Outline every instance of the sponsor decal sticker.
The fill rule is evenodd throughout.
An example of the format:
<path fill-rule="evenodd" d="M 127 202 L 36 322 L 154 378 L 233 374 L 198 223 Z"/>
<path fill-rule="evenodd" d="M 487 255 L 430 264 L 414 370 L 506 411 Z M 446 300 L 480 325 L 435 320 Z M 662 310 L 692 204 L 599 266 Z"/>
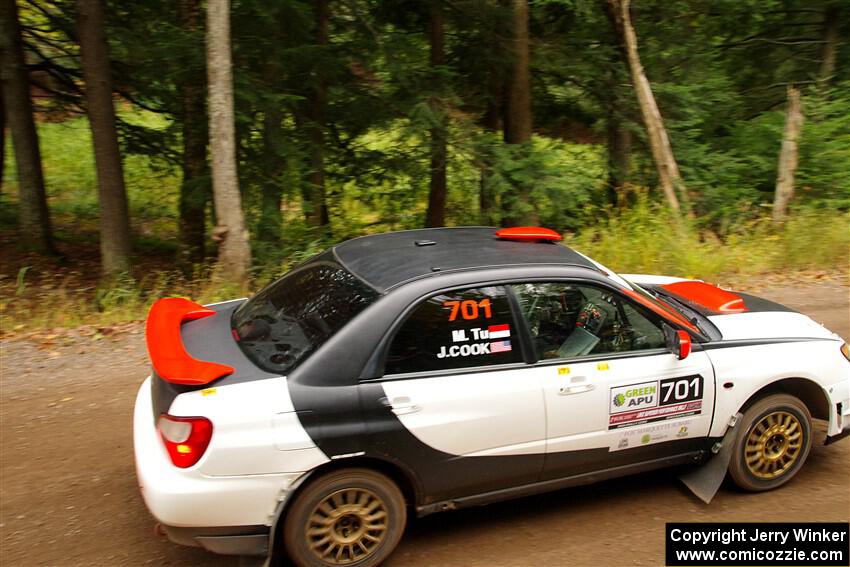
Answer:
<path fill-rule="evenodd" d="M 512 344 L 510 340 L 502 340 L 492 341 L 492 339 L 510 337 L 510 326 L 506 324 L 489 326 L 488 328 L 476 328 L 452 330 L 452 344 L 447 346 L 441 346 L 436 358 L 448 358 L 475 356 L 512 352 Z M 476 342 L 469 344 L 455 344 L 459 343 L 470 343 L 470 341 L 489 341 L 487 342 Z"/>
<path fill-rule="evenodd" d="M 609 451 L 611 452 L 641 445 L 647 445 L 683 437 L 681 433 L 684 429 L 686 436 L 689 428 L 678 423 L 662 422 L 660 423 L 647 425 L 640 427 L 620 430 L 612 441 L 609 447 Z"/>
<path fill-rule="evenodd" d="M 694 375 L 616 387 L 611 389 L 609 412 L 609 429 L 613 429 L 649 423 L 701 413 L 702 405 L 703 379 L 701 375 Z M 680 436 L 688 436 L 687 427 Z"/>
<path fill-rule="evenodd" d="M 489 326 L 487 330 L 488 336 L 491 339 L 505 338 L 510 337 L 510 328 L 508 324 L 504 324 L 500 325 L 493 325 Z"/>
<path fill-rule="evenodd" d="M 458 330 L 452 330 L 452 342 L 465 342 L 470 341 L 464 329 Z"/>
<path fill-rule="evenodd" d="M 464 320 L 473 320 L 477 319 L 481 316 L 488 319 L 492 317 L 492 312 L 490 299 L 485 299 L 479 301 L 471 300 L 466 300 L 462 301 L 456 300 L 448 300 L 443 302 L 443 307 L 450 309 L 448 321 L 453 322 L 460 316 Z"/>
<path fill-rule="evenodd" d="M 658 406 L 657 405 L 658 382 L 654 381 L 620 387 L 612 388 L 611 393 L 612 405 L 611 403 L 610 414 Z"/>
<path fill-rule="evenodd" d="M 449 358 L 475 356 L 486 354 L 491 354 L 490 347 L 490 343 L 480 343 L 476 344 L 451 345 L 450 347 L 442 346 L 440 351 L 437 355 L 437 358 Z"/>
<path fill-rule="evenodd" d="M 568 367 L 560 367 L 556 370 L 558 370 L 558 375 L 566 375 L 570 374 L 570 368 Z"/>
<path fill-rule="evenodd" d="M 601 362 L 597 364 L 597 370 L 602 371 L 610 370 L 609 369 L 609 364 L 606 362 Z"/>

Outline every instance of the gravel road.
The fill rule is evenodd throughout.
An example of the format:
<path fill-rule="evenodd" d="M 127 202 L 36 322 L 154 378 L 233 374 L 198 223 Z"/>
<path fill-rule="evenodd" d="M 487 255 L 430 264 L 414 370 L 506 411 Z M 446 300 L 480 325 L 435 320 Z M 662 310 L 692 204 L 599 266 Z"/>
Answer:
<path fill-rule="evenodd" d="M 172 544 L 153 535 L 153 522 L 137 490 L 132 454 L 131 416 L 135 392 L 148 371 L 141 324 L 116 335 L 96 338 L 61 335 L 37 342 L 21 339 L 0 341 L 0 476 L 0 564 L 5 567 L 42 565 L 100 567 L 125 565 L 236 566 L 239 561 Z M 850 439 L 829 447 L 819 446 L 824 432 L 821 424 L 807 465 L 790 485 L 768 494 L 743 494 L 726 485 L 710 505 L 701 504 L 669 472 L 661 471 L 479 508 L 436 515 L 412 521 L 390 565 L 561 565 L 662 565 L 665 521 L 849 521 L 850 509 Z M 848 288 L 833 282 L 790 285 L 763 290 L 758 294 L 801 310 L 846 338 L 850 337 Z"/>

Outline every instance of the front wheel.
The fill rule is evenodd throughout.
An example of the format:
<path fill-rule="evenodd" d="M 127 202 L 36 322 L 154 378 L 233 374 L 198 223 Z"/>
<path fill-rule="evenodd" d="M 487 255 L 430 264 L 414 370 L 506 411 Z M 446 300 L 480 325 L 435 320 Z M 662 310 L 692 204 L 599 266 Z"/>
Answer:
<path fill-rule="evenodd" d="M 744 414 L 735 443 L 729 467 L 730 476 L 735 484 L 745 490 L 757 492 L 777 488 L 793 478 L 805 462 L 812 445 L 812 418 L 806 406 L 798 398 L 785 394 L 775 394 L 766 397 L 753 404 Z"/>
<path fill-rule="evenodd" d="M 301 567 L 324 567 L 344 565 L 367 567 L 378 565 L 390 555 L 397 545 L 404 530 L 406 519 L 405 503 L 401 492 L 394 482 L 382 474 L 366 469 L 345 469 L 330 473 L 314 481 L 301 492 L 286 514 L 283 533 L 285 548 L 295 564 Z"/>

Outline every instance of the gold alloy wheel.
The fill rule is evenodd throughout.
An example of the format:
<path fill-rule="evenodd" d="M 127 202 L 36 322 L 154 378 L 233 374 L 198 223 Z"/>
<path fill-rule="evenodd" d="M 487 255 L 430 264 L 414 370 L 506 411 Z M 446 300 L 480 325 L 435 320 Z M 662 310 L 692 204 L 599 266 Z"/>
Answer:
<path fill-rule="evenodd" d="M 803 428 L 798 418 L 789 412 L 783 411 L 775 411 L 764 416 L 750 431 L 745 448 L 745 458 L 746 466 L 752 474 L 761 479 L 774 479 L 788 471 L 797 461 L 802 452 L 803 442 Z"/>
<path fill-rule="evenodd" d="M 307 545 L 319 560 L 332 565 L 342 565 L 354 563 L 362 560 L 373 553 L 383 540 L 387 530 L 387 512 L 385 502 L 372 491 L 361 488 L 350 488 L 336 491 L 321 501 L 314 509 L 308 518 L 306 533 Z"/>

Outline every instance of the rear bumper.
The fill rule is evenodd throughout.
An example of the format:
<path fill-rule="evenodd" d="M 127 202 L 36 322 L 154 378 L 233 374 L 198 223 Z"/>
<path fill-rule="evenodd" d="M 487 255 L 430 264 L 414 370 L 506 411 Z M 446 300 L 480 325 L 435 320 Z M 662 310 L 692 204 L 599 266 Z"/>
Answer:
<path fill-rule="evenodd" d="M 245 526 L 194 528 L 161 525 L 162 530 L 171 541 L 178 544 L 189 546 L 201 547 L 211 552 L 224 555 L 255 556 L 267 556 L 269 552 L 269 542 L 270 528 L 266 526 Z"/>
<path fill-rule="evenodd" d="M 139 388 L 134 413 L 134 444 L 137 478 L 145 503 L 153 516 L 170 530 L 177 528 L 211 528 L 239 526 L 272 526 L 279 503 L 285 496 L 287 490 L 302 473 L 260 474 L 233 476 L 213 476 L 201 474 L 200 468 L 209 454 L 204 456 L 197 465 L 183 470 L 172 465 L 156 429 L 152 407 L 150 377 Z M 201 546 L 209 548 L 216 543 Z"/>

